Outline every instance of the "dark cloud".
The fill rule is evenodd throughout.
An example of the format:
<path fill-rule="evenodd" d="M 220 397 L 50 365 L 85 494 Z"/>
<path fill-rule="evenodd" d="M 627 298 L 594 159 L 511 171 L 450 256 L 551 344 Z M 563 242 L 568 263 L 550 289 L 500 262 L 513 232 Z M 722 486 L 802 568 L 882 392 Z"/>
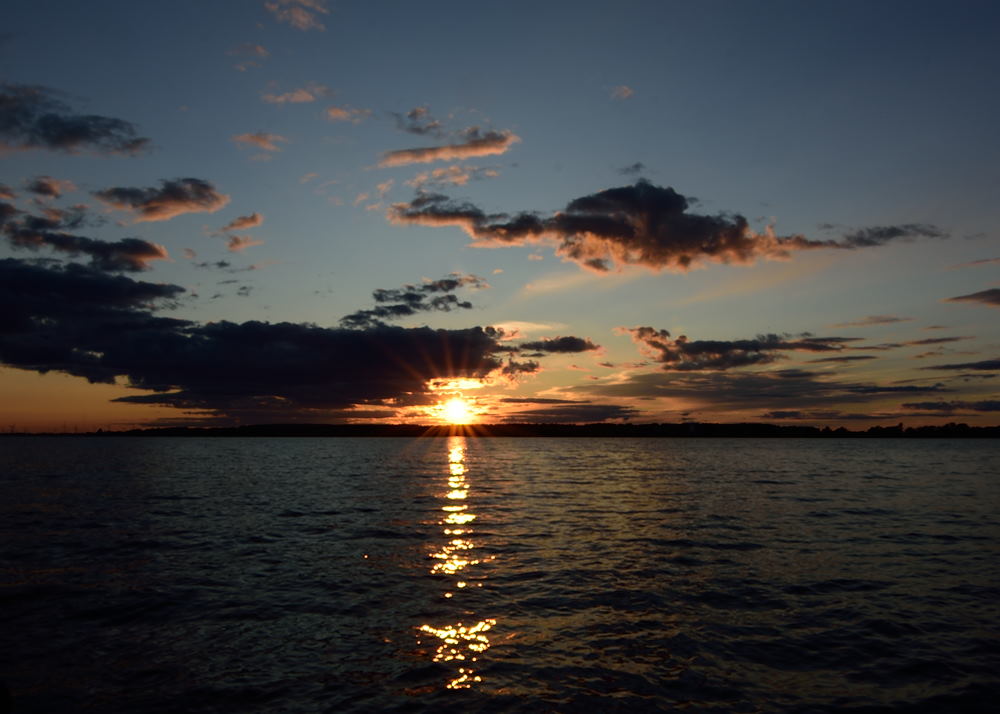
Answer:
<path fill-rule="evenodd" d="M 577 353 L 599 349 L 599 346 L 587 339 L 574 336 L 557 336 L 559 337 L 550 338 L 524 343 L 518 347 L 523 350 L 552 353 Z"/>
<path fill-rule="evenodd" d="M 614 420 L 627 420 L 639 416 L 639 411 L 633 407 L 613 404 L 598 404 L 586 402 L 566 402 L 549 408 L 518 411 L 509 413 L 504 416 L 504 421 L 518 423 L 593 423 Z"/>
<path fill-rule="evenodd" d="M 871 315 L 857 321 L 838 323 L 831 326 L 835 328 L 860 327 L 864 327 L 902 322 L 911 321 L 913 318 L 905 318 L 888 315 Z"/>
<path fill-rule="evenodd" d="M 438 146 L 408 149 L 386 152 L 379 164 L 380 167 L 390 167 L 444 160 L 462 159 L 470 157 L 502 154 L 509 150 L 512 145 L 521 139 L 509 131 L 482 130 L 478 127 L 470 127 L 463 132 L 460 142 Z"/>
<path fill-rule="evenodd" d="M 636 162 L 628 166 L 618 169 L 618 173 L 624 175 L 639 175 L 645 171 L 646 167 L 642 162 Z"/>
<path fill-rule="evenodd" d="M 46 149 L 73 154 L 88 151 L 99 154 L 135 155 L 149 149 L 150 139 L 136 136 L 136 127 L 127 121 L 96 115 L 75 114 L 56 92 L 45 87 L 3 83 L 0 87 L 0 152 L 21 150 Z"/>
<path fill-rule="evenodd" d="M 692 406 L 721 412 L 772 410 L 812 410 L 820 408 L 835 408 L 840 404 L 870 402 L 891 394 L 931 394 L 949 391 L 939 384 L 927 385 L 885 386 L 867 383 L 837 381 L 828 373 L 796 369 L 770 371 L 742 372 L 707 371 L 701 372 L 655 372 L 632 374 L 612 382 L 583 384 L 572 387 L 568 391 L 589 396 L 642 399 L 646 400 L 661 399 L 678 402 L 689 410 Z"/>
<path fill-rule="evenodd" d="M 945 302 L 976 302 L 992 306 L 1000 306 L 1000 288 L 993 288 L 970 294 L 945 299 Z"/>
<path fill-rule="evenodd" d="M 120 210 L 131 211 L 136 214 L 135 222 L 163 221 L 186 213 L 205 212 L 211 213 L 219 210 L 229 203 L 229 196 L 220 194 L 210 182 L 195 178 L 182 178 L 171 180 L 161 180 L 161 187 L 139 188 L 128 188 L 116 187 L 94 192 L 97 198 L 108 205 Z"/>
<path fill-rule="evenodd" d="M 5 184 L 0 183 L 0 200 L 12 200 L 16 198 L 16 194 L 14 192 L 12 188 Z"/>
<path fill-rule="evenodd" d="M 515 378 L 521 374 L 533 374 L 538 372 L 541 368 L 539 362 L 528 360 L 520 362 L 516 361 L 512 358 L 508 358 L 507 362 L 503 363 L 501 374 L 511 378 Z M 498 352 L 503 350 L 497 350 Z"/>
<path fill-rule="evenodd" d="M 89 257 L 91 267 L 104 271 L 140 271 L 148 269 L 151 261 L 168 259 L 169 255 L 163 246 L 140 239 L 131 237 L 112 242 L 100 240 L 67 232 L 80 227 L 85 222 L 83 209 L 67 210 L 50 209 L 45 216 L 23 215 L 18 219 L 14 219 L 14 214 L 4 209 L 9 204 L 0 204 L 0 230 L 14 248 L 36 250 L 47 248 L 75 256 L 83 254 Z"/>
<path fill-rule="evenodd" d="M 375 308 L 357 311 L 342 318 L 340 322 L 342 326 L 350 328 L 365 328 L 382 324 L 386 321 L 410 316 L 423 312 L 442 311 L 446 312 L 456 309 L 472 309 L 472 302 L 460 300 L 453 292 L 463 287 L 480 288 L 488 287 L 487 283 L 478 276 L 453 273 L 444 278 L 415 285 L 408 284 L 396 289 L 376 289 L 373 293 L 373 298 L 377 304 Z"/>
<path fill-rule="evenodd" d="M 928 411 L 950 412 L 964 410 L 983 412 L 1000 412 L 1000 400 L 966 401 L 957 400 L 957 401 L 918 402 L 910 403 L 903 403 L 903 407 L 917 410 Z"/>
<path fill-rule="evenodd" d="M 908 341 L 902 344 L 908 346 L 918 346 L 949 343 L 966 340 L 974 338 L 967 336 L 951 336 L 953 337 L 929 338 Z"/>
<path fill-rule="evenodd" d="M 985 371 L 1000 370 L 1000 359 L 987 360 L 974 362 L 930 366 L 921 368 L 925 370 L 981 370 Z"/>
<path fill-rule="evenodd" d="M 734 340 L 689 340 L 684 334 L 674 339 L 667 330 L 657 330 L 651 327 L 638 327 L 625 330 L 642 349 L 668 370 L 682 371 L 705 370 L 725 370 L 753 365 L 769 364 L 783 358 L 782 351 L 828 352 L 842 350 L 845 344 L 860 338 L 828 337 L 816 337 L 807 333 L 799 336 L 769 334 L 759 335 L 755 339 Z"/>
<path fill-rule="evenodd" d="M 876 359 L 876 356 L 866 355 L 854 355 L 850 356 L 839 356 L 822 358 L 813 360 L 809 360 L 809 363 L 847 363 L 857 361 L 862 361 Z"/>
<path fill-rule="evenodd" d="M 72 191 L 76 189 L 72 181 L 56 179 L 50 176 L 39 176 L 34 179 L 25 183 L 24 187 L 26 191 L 45 198 L 60 198 L 64 192 Z"/>
<path fill-rule="evenodd" d="M 674 191 L 641 180 L 633 185 L 609 189 L 571 201 L 563 211 L 547 216 L 524 212 L 516 214 L 487 214 L 473 204 L 456 202 L 443 194 L 421 193 L 411 202 L 394 204 L 387 215 L 394 223 L 438 226 L 457 225 L 482 245 L 518 245 L 545 240 L 555 241 L 558 255 L 601 273 L 625 265 L 641 265 L 654 270 L 685 270 L 704 262 L 737 263 L 747 264 L 761 258 L 778 259 L 788 258 L 793 251 L 825 248 L 852 249 L 878 245 L 897 238 L 942 234 L 932 227 L 913 225 L 867 228 L 850 233 L 842 240 L 811 240 L 799 235 L 782 237 L 751 229 L 746 218 L 737 214 L 706 215 L 689 212 L 692 200 Z"/>
<path fill-rule="evenodd" d="M 405 114 L 402 114 L 393 112 L 396 122 L 397 128 L 402 131 L 418 135 L 422 135 L 441 136 L 442 123 L 431 116 L 427 107 L 421 107 L 415 107 Z"/>
<path fill-rule="evenodd" d="M 498 402 L 508 404 L 523 404 L 540 405 L 563 404 L 573 404 L 588 403 L 577 400 L 572 400 L 553 398 L 517 398 L 510 397 L 497 400 Z"/>
<path fill-rule="evenodd" d="M 426 381 L 437 378 L 481 378 L 502 365 L 494 358 L 495 334 L 478 327 L 459 330 L 378 326 L 363 330 L 325 328 L 307 324 L 249 322 L 201 324 L 153 315 L 152 309 L 183 294 L 182 287 L 141 282 L 76 265 L 45 267 L 7 258 L 0 261 L 0 302 L 8 307 L 0 316 L 0 360 L 10 366 L 42 372 L 58 371 L 109 384 L 122 377 L 128 385 L 156 393 L 124 397 L 119 401 L 156 404 L 229 413 L 243 409 L 265 409 L 279 415 L 302 409 L 342 409 L 357 404 L 376 404 L 425 392 Z"/>

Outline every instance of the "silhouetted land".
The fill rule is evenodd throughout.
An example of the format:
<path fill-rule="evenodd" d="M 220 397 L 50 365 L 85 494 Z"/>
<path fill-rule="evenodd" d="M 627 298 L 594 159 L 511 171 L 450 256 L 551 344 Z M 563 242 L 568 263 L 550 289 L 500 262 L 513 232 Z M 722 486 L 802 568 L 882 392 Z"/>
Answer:
<path fill-rule="evenodd" d="M 92 432 L 88 434 L 53 434 L 61 436 L 83 436 L 121 437 L 136 436 L 206 437 L 436 437 L 456 435 L 495 437 L 665 437 L 836 438 L 1000 438 L 1000 426 L 977 427 L 959 423 L 929 426 L 905 427 L 901 424 L 887 427 L 875 426 L 859 431 L 837 428 L 756 423 L 734 423 L 620 424 L 596 423 L 592 424 L 481 424 L 466 426 L 450 425 L 326 424 L 267 424 L 230 427 L 170 427 Z"/>

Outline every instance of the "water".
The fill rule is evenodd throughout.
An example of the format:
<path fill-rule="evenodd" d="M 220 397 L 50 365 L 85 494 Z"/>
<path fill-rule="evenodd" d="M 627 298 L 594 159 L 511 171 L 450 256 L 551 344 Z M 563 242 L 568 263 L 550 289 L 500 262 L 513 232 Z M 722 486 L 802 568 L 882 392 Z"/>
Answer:
<path fill-rule="evenodd" d="M 697 712 L 992 712 L 1000 689 L 1000 442 L 983 440 L 455 439 L 177 439 L 3 438 L 0 447 L 0 673 L 14 697 L 15 712 L 362 712 L 485 711 L 540 712 L 692 711 Z"/>

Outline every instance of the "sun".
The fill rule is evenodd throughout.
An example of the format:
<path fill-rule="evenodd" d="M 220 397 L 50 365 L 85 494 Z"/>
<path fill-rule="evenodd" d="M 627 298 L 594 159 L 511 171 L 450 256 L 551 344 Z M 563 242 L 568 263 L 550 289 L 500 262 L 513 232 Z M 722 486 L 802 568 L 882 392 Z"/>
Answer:
<path fill-rule="evenodd" d="M 451 424 L 462 425 L 471 423 L 474 419 L 475 414 L 470 403 L 459 397 L 455 397 L 440 405 L 440 414 L 442 419 Z"/>

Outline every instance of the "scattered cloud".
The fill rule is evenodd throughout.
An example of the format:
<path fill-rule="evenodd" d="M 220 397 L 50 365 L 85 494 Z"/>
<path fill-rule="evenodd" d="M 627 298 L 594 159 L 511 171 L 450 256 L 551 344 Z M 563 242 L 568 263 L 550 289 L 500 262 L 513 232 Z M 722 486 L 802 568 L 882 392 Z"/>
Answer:
<path fill-rule="evenodd" d="M 348 106 L 341 107 L 331 106 L 326 109 L 325 113 L 328 119 L 332 121 L 348 121 L 355 124 L 360 123 L 371 116 L 373 112 L 369 109 L 359 109 Z"/>
<path fill-rule="evenodd" d="M 231 252 L 240 252 L 250 247 L 263 245 L 263 241 L 254 238 L 250 236 L 230 235 L 227 241 L 227 249 Z"/>
<path fill-rule="evenodd" d="M 445 160 L 458 160 L 470 157 L 503 154 L 515 143 L 521 139 L 509 131 L 482 130 L 478 127 L 471 127 L 463 131 L 461 142 L 437 146 L 398 150 L 385 153 L 379 164 L 380 167 L 391 167 Z"/>
<path fill-rule="evenodd" d="M 14 200 L 16 197 L 16 195 L 12 188 L 6 184 L 0 183 L 0 200 Z"/>
<path fill-rule="evenodd" d="M 479 289 L 489 287 L 485 280 L 477 276 L 453 273 L 443 278 L 424 282 L 418 285 L 408 284 L 396 289 L 377 289 L 371 293 L 377 306 L 371 309 L 357 311 L 342 318 L 339 324 L 348 328 L 367 328 L 379 325 L 383 325 L 385 321 L 411 316 L 421 312 L 442 311 L 446 312 L 457 309 L 472 309 L 472 302 L 460 300 L 453 292 L 465 287 Z"/>
<path fill-rule="evenodd" d="M 263 223 L 264 219 L 263 215 L 257 212 L 244 216 L 240 216 L 234 219 L 221 228 L 219 232 L 226 232 L 250 229 L 259 226 Z"/>
<path fill-rule="evenodd" d="M 402 131 L 418 135 L 442 136 L 442 123 L 431 116 L 427 107 L 415 107 L 405 114 L 402 114 L 393 112 L 396 122 L 397 128 Z"/>
<path fill-rule="evenodd" d="M 472 204 L 455 202 L 445 195 L 421 192 L 412 202 L 393 204 L 387 217 L 394 223 L 460 227 L 475 240 L 474 245 L 519 245 L 546 240 L 555 241 L 557 254 L 595 272 L 606 272 L 616 266 L 641 265 L 653 270 L 669 269 L 683 271 L 705 262 L 750 264 L 759 258 L 787 259 L 793 251 L 825 248 L 850 250 L 877 245 L 898 238 L 942 234 L 933 227 L 913 224 L 857 230 L 839 240 L 812 240 L 799 235 L 780 237 L 769 230 L 759 233 L 751 229 L 746 218 L 737 214 L 705 215 L 687 212 L 692 201 L 670 188 L 661 188 L 641 179 L 633 185 L 610 189 L 572 200 L 564 210 L 545 217 L 534 213 L 488 214 Z"/>
<path fill-rule="evenodd" d="M 502 419 L 509 423 L 594 423 L 615 420 L 628 420 L 640 416 L 639 411 L 635 407 L 612 404 L 591 403 L 587 401 L 550 400 L 554 405 L 546 408 L 521 410 L 507 412 Z M 545 400 L 537 400 L 533 403 L 545 403 Z"/>
<path fill-rule="evenodd" d="M 240 146 L 254 146 L 262 150 L 272 152 L 282 151 L 277 142 L 288 142 L 289 140 L 285 137 L 280 135 L 262 132 L 246 133 L 232 136 L 231 139 Z"/>
<path fill-rule="evenodd" d="M 875 356 L 867 355 L 852 355 L 848 356 L 839 356 L 822 358 L 808 361 L 810 363 L 846 363 L 858 361 L 865 361 L 875 359 L 877 358 Z"/>
<path fill-rule="evenodd" d="M 978 370 L 987 371 L 1000 370 L 1000 358 L 996 359 L 987 360 L 955 364 L 936 365 L 920 368 L 926 370 L 940 370 L 944 371 L 967 370 Z"/>
<path fill-rule="evenodd" d="M 45 248 L 75 256 L 84 255 L 90 258 L 90 266 L 95 270 L 112 272 L 125 271 L 140 271 L 148 269 L 151 261 L 169 259 L 169 255 L 163 246 L 137 238 L 131 237 L 112 242 L 92 238 L 68 232 L 83 225 L 84 215 L 81 209 L 67 211 L 53 210 L 46 211 L 46 216 L 22 215 L 16 219 L 17 212 L 0 210 L 0 230 L 13 248 L 36 251 Z M 0 204 L 1 209 L 8 204 Z"/>
<path fill-rule="evenodd" d="M 634 176 L 642 174 L 646 170 L 646 166 L 641 162 L 636 162 L 628 166 L 618 169 L 618 173 L 624 175 L 632 175 Z"/>
<path fill-rule="evenodd" d="M 420 189 L 430 186 L 435 187 L 447 185 L 464 185 L 471 180 L 478 180 L 497 177 L 500 172 L 493 168 L 483 168 L 468 166 L 453 165 L 419 173 L 404 184 Z"/>
<path fill-rule="evenodd" d="M 626 85 L 619 85 L 612 88 L 611 93 L 611 98 L 618 100 L 624 100 L 634 96 L 634 90 Z"/>
<path fill-rule="evenodd" d="M 229 50 L 227 54 L 231 56 L 243 57 L 243 59 L 233 66 L 240 71 L 246 71 L 251 68 L 261 66 L 264 60 L 270 56 L 269 51 L 260 44 L 244 43 Z"/>
<path fill-rule="evenodd" d="M 107 205 L 118 210 L 130 211 L 135 214 L 134 222 L 144 222 L 165 221 L 182 214 L 201 212 L 214 213 L 229 203 L 231 197 L 218 192 L 210 182 L 195 178 L 182 178 L 170 180 L 161 180 L 161 187 L 139 188 L 116 187 L 94 192 L 94 196 Z"/>
<path fill-rule="evenodd" d="M 970 401 L 957 400 L 953 401 L 917 402 L 905 403 L 902 406 L 906 408 L 925 411 L 934 411 L 948 413 L 961 410 L 984 412 L 1000 412 L 1000 400 L 994 399 L 992 400 Z"/>
<path fill-rule="evenodd" d="M 24 189 L 30 193 L 46 198 L 59 198 L 65 193 L 74 191 L 78 188 L 72 181 L 66 180 L 56 179 L 50 176 L 39 176 L 32 180 L 25 182 Z"/>
<path fill-rule="evenodd" d="M 860 338 L 828 337 L 816 337 L 807 333 L 795 336 L 770 334 L 742 340 L 689 340 L 684 334 L 674 339 L 667 330 L 657 330 L 651 327 L 620 328 L 632 336 L 633 341 L 640 345 L 642 351 L 670 371 L 706 371 L 725 370 L 753 365 L 769 364 L 783 358 L 782 351 L 828 352 L 842 350 L 845 344 Z"/>
<path fill-rule="evenodd" d="M 888 324 L 911 321 L 913 319 L 888 315 L 871 315 L 859 320 L 850 322 L 837 323 L 831 326 L 837 328 L 860 327 L 865 327 Z"/>
<path fill-rule="evenodd" d="M 312 30 L 325 31 L 325 26 L 318 16 L 330 13 L 324 0 L 274 0 L 264 3 L 264 7 L 280 22 L 288 24 L 296 29 L 304 31 Z"/>
<path fill-rule="evenodd" d="M 151 141 L 147 138 L 138 136 L 134 125 L 121 119 L 89 114 L 75 114 L 54 90 L 39 86 L 2 83 L 0 87 L 0 154 L 6 151 L 45 149 L 72 154 L 87 152 L 105 155 L 136 155 L 148 150 Z"/>
<path fill-rule="evenodd" d="M 992 288 L 978 292 L 945 299 L 945 302 L 970 302 L 979 303 L 990 306 L 1000 306 L 1000 288 Z"/>
<path fill-rule="evenodd" d="M 975 260 L 951 266 L 953 269 L 957 269 L 969 267 L 973 267 L 983 265 L 996 264 L 1000 263 L 1000 256 L 995 258 L 992 258 Z"/>
<path fill-rule="evenodd" d="M 285 104 L 308 103 L 316 101 L 321 98 L 332 96 L 332 90 L 324 85 L 316 83 L 310 83 L 307 86 L 279 94 L 271 93 L 266 93 L 260 96 L 263 102 L 274 104 Z"/>
<path fill-rule="evenodd" d="M 519 349 L 531 351 L 553 353 L 577 353 L 599 349 L 599 346 L 595 344 L 588 339 L 574 336 L 560 336 L 524 343 L 519 345 Z"/>

